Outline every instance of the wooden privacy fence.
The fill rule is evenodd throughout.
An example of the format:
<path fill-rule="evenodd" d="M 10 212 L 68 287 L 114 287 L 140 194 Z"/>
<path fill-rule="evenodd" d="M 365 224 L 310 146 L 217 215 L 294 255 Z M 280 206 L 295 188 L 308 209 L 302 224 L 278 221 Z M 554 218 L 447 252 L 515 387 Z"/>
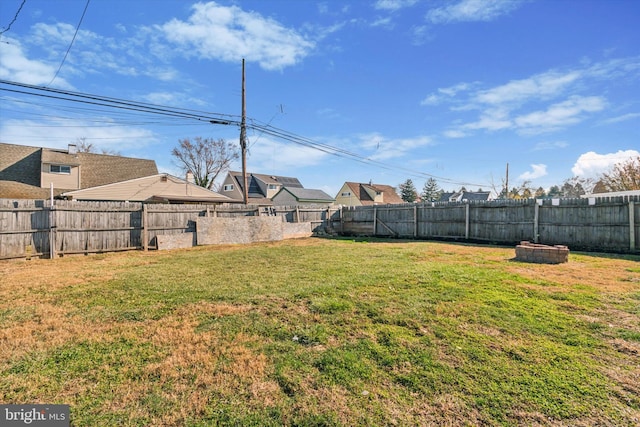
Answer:
<path fill-rule="evenodd" d="M 640 196 L 600 199 L 540 199 L 476 202 L 411 204 L 344 208 L 341 217 L 341 232 L 345 235 L 395 237 L 425 239 L 462 239 L 510 244 L 524 240 L 551 245 L 560 244 L 575 249 L 595 251 L 637 252 L 640 236 Z"/>
<path fill-rule="evenodd" d="M 53 207 L 49 201 L 35 200 L 0 200 L 0 259 L 36 256 L 53 258 L 59 255 L 149 249 L 157 249 L 157 236 L 195 232 L 196 218 L 209 216 L 230 217 L 264 215 L 278 215 L 288 222 L 311 222 L 314 231 L 333 232 L 344 235 L 480 241 L 509 244 L 527 240 L 537 243 L 566 245 L 571 249 L 618 252 L 637 252 L 640 239 L 640 197 L 603 199 L 575 199 L 391 205 L 348 208 L 304 207 L 273 207 L 226 204 L 220 205 L 175 205 L 110 202 L 55 201 Z"/>
<path fill-rule="evenodd" d="M 109 202 L 54 201 L 53 207 L 49 200 L 14 200 L 0 199 L 0 259 L 19 258 L 35 256 L 54 258 L 58 255 L 95 253 L 156 248 L 157 236 L 196 232 L 196 218 L 210 216 L 228 217 L 270 215 L 279 215 L 289 222 L 311 222 L 314 228 L 322 227 L 332 221 L 339 224 L 335 217 L 340 210 L 336 208 L 266 207 L 229 204 L 217 205 L 176 205 Z"/>

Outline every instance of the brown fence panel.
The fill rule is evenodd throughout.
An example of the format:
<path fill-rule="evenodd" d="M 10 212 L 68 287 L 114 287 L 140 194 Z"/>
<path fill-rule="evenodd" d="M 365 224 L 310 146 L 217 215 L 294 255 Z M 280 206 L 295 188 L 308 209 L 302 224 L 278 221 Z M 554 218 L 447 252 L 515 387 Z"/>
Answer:
<path fill-rule="evenodd" d="M 50 217 L 49 208 L 49 202 L 40 200 L 12 200 L 0 199 L 0 259 L 18 258 L 29 256 L 45 256 L 49 254 Z"/>
<path fill-rule="evenodd" d="M 142 203 L 56 201 L 53 207 L 53 231 L 55 235 L 55 255 L 74 254 L 81 254 L 116 251 L 137 249 L 141 248 L 141 217 Z"/>
<path fill-rule="evenodd" d="M 418 237 L 425 238 L 465 238 L 465 206 L 462 204 L 424 204 L 418 207 Z"/>
<path fill-rule="evenodd" d="M 524 240 L 535 240 L 534 229 L 535 206 L 532 200 L 528 202 L 497 202 L 489 204 L 485 203 L 471 203 L 469 206 L 469 238 L 473 239 L 500 242 L 518 242 Z"/>
<path fill-rule="evenodd" d="M 550 244 L 560 244 L 592 250 L 618 251 L 624 248 L 630 249 L 630 211 L 628 202 L 613 202 L 590 205 L 586 199 L 557 204 L 556 206 L 546 203 L 540 206 L 539 221 L 539 239 L 541 243 Z"/>
<path fill-rule="evenodd" d="M 608 199 L 575 199 L 412 204 L 332 208 L 309 206 L 247 206 L 235 204 L 213 205 L 176 205 L 106 202 L 55 201 L 53 208 L 47 200 L 0 200 L 0 259 L 114 251 L 156 247 L 155 242 L 157 236 L 195 232 L 196 218 L 204 216 L 233 217 L 243 216 L 276 215 L 289 222 L 311 222 L 315 232 L 341 233 L 345 235 L 461 239 L 478 240 L 500 243 L 510 243 L 527 240 L 548 244 L 562 244 L 574 249 L 626 252 L 637 252 L 640 242 L 640 196 Z"/>

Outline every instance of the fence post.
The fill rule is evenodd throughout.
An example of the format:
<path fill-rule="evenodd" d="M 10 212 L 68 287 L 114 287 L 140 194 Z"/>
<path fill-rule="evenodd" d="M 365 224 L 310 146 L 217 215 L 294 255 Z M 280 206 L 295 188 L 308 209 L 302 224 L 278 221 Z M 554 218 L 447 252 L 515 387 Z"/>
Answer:
<path fill-rule="evenodd" d="M 374 206 L 373 224 L 373 236 L 375 236 L 377 231 L 377 208 L 375 207 Z"/>
<path fill-rule="evenodd" d="M 540 207 L 537 200 L 536 199 L 534 206 L 534 223 L 533 227 L 534 239 L 534 243 L 539 243 L 539 209 Z"/>
<path fill-rule="evenodd" d="M 299 223 L 300 221 L 300 217 L 299 208 L 296 204 L 295 214 L 296 212 L 296 223 Z"/>
<path fill-rule="evenodd" d="M 418 205 L 414 204 L 414 238 L 417 238 L 418 234 L 418 219 L 417 210 L 417 206 Z"/>
<path fill-rule="evenodd" d="M 630 250 L 634 252 L 636 248 L 635 235 L 635 213 L 634 202 L 630 200 L 628 205 L 629 213 L 629 230 Z"/>
<path fill-rule="evenodd" d="M 50 255 L 50 259 L 56 259 L 56 249 L 57 241 L 56 243 L 55 216 L 55 208 L 53 199 L 52 198 L 49 213 L 49 237 Z"/>
<path fill-rule="evenodd" d="M 144 251 L 148 251 L 148 233 L 149 229 L 148 224 L 148 215 L 147 204 L 143 202 L 142 223 L 142 231 L 143 249 Z"/>
<path fill-rule="evenodd" d="M 465 239 L 469 239 L 470 229 L 470 204 L 467 202 L 465 205 Z"/>

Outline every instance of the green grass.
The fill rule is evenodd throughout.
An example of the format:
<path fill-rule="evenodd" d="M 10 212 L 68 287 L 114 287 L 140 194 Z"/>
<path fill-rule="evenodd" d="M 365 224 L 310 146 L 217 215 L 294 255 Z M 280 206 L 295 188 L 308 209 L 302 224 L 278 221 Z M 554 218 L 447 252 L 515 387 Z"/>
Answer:
<path fill-rule="evenodd" d="M 70 403 L 74 425 L 422 425 L 426 424 L 475 425 L 583 424 L 632 425 L 640 413 L 640 401 L 632 380 L 638 376 L 637 349 L 640 341 L 638 257 L 577 257 L 584 268 L 603 268 L 603 262 L 625 263 L 623 284 L 631 289 L 608 293 L 589 283 L 557 280 L 564 266 L 523 265 L 529 269 L 540 269 L 539 276 L 521 273 L 510 249 L 422 242 L 307 240 L 302 243 L 259 244 L 242 247 L 206 248 L 160 253 L 130 253 L 46 261 L 85 279 L 47 291 L 48 282 L 32 290 L 41 302 L 61 310 L 59 323 L 41 327 L 25 296 L 0 306 L 0 329 L 29 334 L 27 348 L 2 354 L 0 395 L 2 402 Z M 48 344 L 58 330 L 63 338 Z M 615 323 L 621 312 L 627 321 Z"/>

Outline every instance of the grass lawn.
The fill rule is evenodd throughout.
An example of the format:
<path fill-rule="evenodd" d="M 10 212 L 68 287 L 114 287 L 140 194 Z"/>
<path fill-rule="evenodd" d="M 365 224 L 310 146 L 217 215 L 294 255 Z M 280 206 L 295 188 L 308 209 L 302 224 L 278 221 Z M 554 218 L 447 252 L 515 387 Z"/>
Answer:
<path fill-rule="evenodd" d="M 243 246 L 214 246 L 162 252 L 132 252 L 42 260 L 0 262 L 0 403 L 69 403 L 73 426 L 346 425 L 567 425 L 639 425 L 640 417 L 640 256 L 571 253 L 569 263 L 554 266 L 515 262 L 513 248 L 430 242 L 332 239 L 303 239 Z"/>

